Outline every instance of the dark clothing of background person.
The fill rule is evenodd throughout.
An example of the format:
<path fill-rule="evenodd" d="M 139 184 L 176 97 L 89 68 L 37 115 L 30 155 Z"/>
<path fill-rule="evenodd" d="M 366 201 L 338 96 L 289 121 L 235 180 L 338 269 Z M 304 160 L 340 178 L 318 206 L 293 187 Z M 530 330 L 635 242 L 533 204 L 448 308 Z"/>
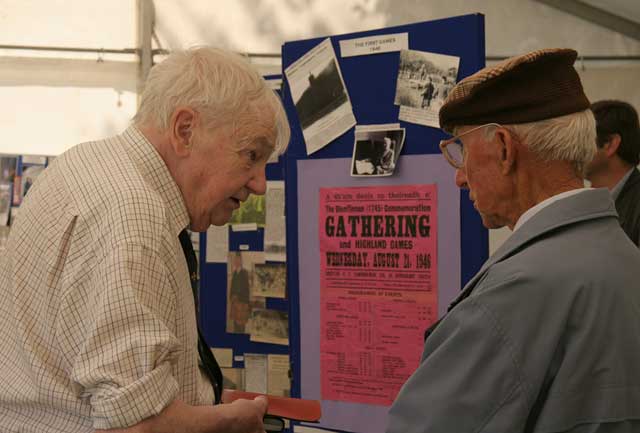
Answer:
<path fill-rule="evenodd" d="M 634 168 L 615 201 L 615 206 L 618 213 L 620 223 L 623 229 L 636 246 L 640 246 L 640 171 L 636 168 Z"/>

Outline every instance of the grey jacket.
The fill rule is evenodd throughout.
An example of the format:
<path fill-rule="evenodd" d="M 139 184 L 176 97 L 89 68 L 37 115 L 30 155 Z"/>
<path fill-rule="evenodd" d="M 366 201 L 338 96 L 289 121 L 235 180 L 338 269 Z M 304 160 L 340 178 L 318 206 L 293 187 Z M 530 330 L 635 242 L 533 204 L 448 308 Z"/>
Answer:
<path fill-rule="evenodd" d="M 553 203 L 540 211 L 515 232 L 488 260 L 464 289 L 461 302 L 447 314 L 425 343 L 421 364 L 403 387 L 390 410 L 387 433 L 517 433 L 522 432 L 623 433 L 640 432 L 640 254 L 619 226 L 615 209 L 606 189 L 588 190 Z"/>

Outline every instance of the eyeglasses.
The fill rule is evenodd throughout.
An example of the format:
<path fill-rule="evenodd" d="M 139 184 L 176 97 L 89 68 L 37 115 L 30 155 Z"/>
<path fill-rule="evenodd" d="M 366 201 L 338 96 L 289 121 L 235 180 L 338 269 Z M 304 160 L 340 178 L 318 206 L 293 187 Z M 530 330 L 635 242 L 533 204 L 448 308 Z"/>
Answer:
<path fill-rule="evenodd" d="M 439 146 L 446 160 L 456 169 L 462 169 L 464 166 L 464 154 L 465 156 L 464 148 L 461 137 L 483 128 L 491 126 L 497 127 L 501 127 L 501 125 L 496 123 L 488 123 L 471 129 L 448 139 L 440 141 Z"/>

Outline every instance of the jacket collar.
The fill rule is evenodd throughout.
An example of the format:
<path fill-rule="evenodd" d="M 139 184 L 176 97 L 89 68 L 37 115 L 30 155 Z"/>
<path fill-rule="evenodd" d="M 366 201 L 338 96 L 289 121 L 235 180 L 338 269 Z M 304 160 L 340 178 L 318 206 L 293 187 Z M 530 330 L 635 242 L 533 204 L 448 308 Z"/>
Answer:
<path fill-rule="evenodd" d="M 637 168 L 633 168 L 627 180 L 623 186 L 618 197 L 619 198 L 628 190 L 633 188 L 636 184 L 640 183 L 640 172 Z"/>
<path fill-rule="evenodd" d="M 599 189 L 586 189 L 579 193 L 557 201 L 544 208 L 525 223 L 506 240 L 483 265 L 476 275 L 466 284 L 462 292 L 450 305 L 450 310 L 469 295 L 477 283 L 490 267 L 515 253 L 544 234 L 565 226 L 584 221 L 606 217 L 618 217 L 609 193 L 605 187 Z"/>

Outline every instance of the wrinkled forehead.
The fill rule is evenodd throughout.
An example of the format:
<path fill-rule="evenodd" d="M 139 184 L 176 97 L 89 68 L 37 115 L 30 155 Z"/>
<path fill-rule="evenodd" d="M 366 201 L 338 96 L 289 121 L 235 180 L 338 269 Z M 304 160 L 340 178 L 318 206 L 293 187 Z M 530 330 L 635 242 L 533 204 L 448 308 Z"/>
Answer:
<path fill-rule="evenodd" d="M 277 137 L 275 114 L 272 110 L 266 107 L 255 108 L 245 116 L 240 116 L 235 120 L 234 137 L 239 144 L 244 145 L 252 145 L 267 150 L 275 148 Z"/>

